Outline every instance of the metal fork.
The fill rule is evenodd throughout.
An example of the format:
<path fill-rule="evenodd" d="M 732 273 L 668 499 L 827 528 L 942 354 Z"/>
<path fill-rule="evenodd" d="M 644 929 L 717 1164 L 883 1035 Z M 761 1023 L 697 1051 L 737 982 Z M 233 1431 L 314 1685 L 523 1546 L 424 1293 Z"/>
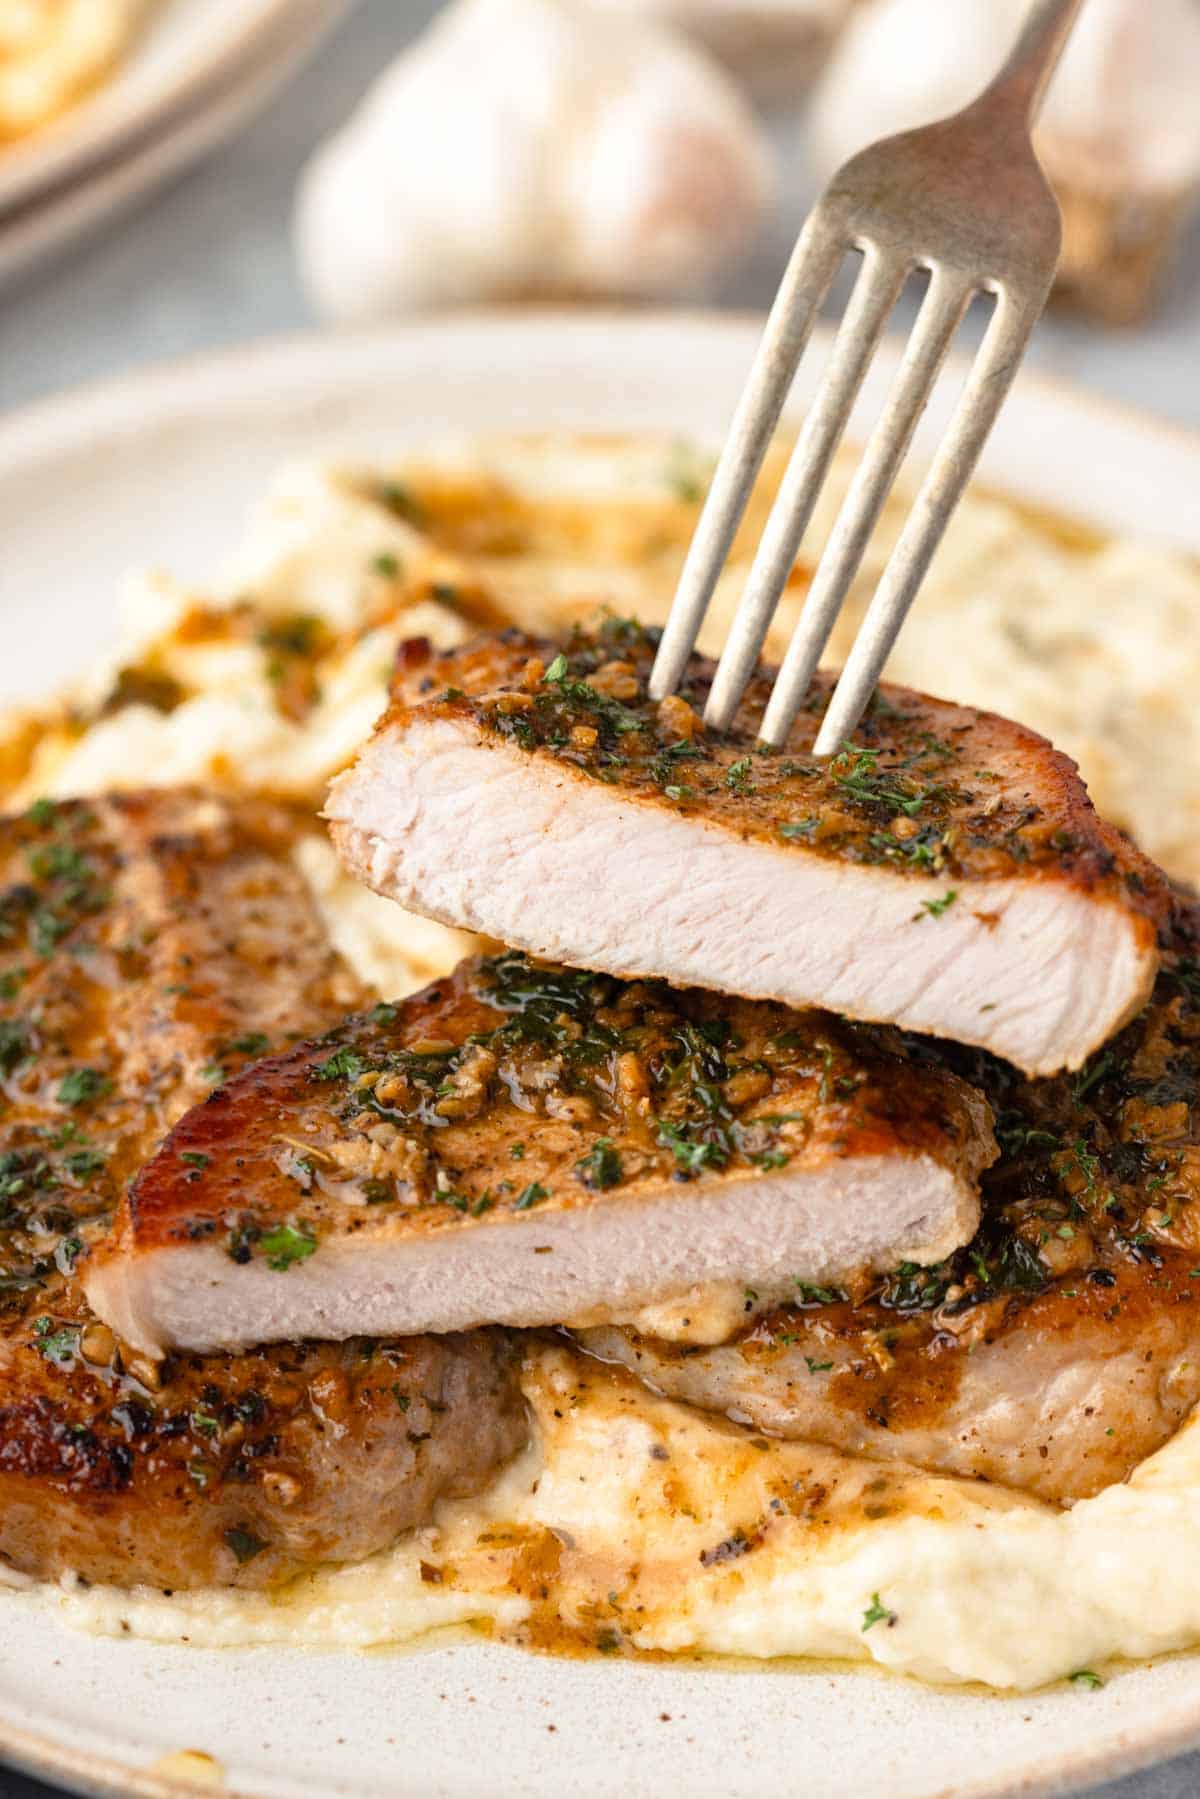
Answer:
<path fill-rule="evenodd" d="M 944 438 L 878 584 L 815 741 L 817 755 L 833 754 L 854 731 L 1002 403 L 1051 288 L 1061 245 L 1060 211 L 1033 151 L 1031 133 L 1038 106 L 1083 0 L 1034 0 L 1016 44 L 998 76 L 970 106 L 938 124 L 882 140 L 854 157 L 838 172 L 805 223 L 771 312 L 694 535 L 653 668 L 649 692 L 661 700 L 679 684 L 822 302 L 849 251 L 863 256 L 846 312 L 761 539 L 706 706 L 705 722 L 726 729 L 745 690 L 873 353 L 906 281 L 920 269 L 930 280 L 896 378 L 815 570 L 805 605 L 761 722 L 760 739 L 777 747 L 787 739 L 957 329 L 977 294 L 995 295 L 993 314 Z"/>

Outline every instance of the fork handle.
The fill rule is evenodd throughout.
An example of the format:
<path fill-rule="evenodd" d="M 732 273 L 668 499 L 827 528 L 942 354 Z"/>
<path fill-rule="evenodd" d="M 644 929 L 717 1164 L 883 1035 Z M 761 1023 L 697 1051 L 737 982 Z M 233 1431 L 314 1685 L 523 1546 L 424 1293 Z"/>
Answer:
<path fill-rule="evenodd" d="M 1001 105 L 1018 113 L 1031 126 L 1036 116 L 1083 0 L 1034 0 L 1015 44 L 1000 71 L 975 103 L 980 106 Z"/>

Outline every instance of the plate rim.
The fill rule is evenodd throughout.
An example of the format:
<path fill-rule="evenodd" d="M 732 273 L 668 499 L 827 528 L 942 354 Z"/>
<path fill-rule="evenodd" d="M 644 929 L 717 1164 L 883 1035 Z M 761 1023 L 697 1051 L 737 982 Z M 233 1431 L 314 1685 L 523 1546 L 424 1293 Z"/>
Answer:
<path fill-rule="evenodd" d="M 1128 1725 L 1117 1726 L 1108 1738 L 1103 1737 L 1081 1757 L 1076 1750 L 1063 1750 L 1055 1762 L 1043 1766 L 1036 1775 L 995 1781 L 985 1777 L 966 1786 L 960 1781 L 927 1794 L 927 1799 L 1057 1799 L 1079 1792 L 1099 1778 L 1105 1785 L 1200 1748 L 1200 1693 L 1197 1698 L 1178 1708 L 1153 1746 L 1128 1744 Z M 86 1799 L 193 1799 L 203 1790 L 194 1782 L 101 1755 L 76 1749 L 47 1736 L 0 1721 L 0 1773 L 6 1765 L 37 1778 L 48 1778 Z M 214 1791 L 223 1799 L 267 1799 L 266 1795 L 243 1786 L 231 1787 L 222 1782 Z M 873 1666 L 865 1675 L 905 1685 L 924 1684 Z M 520 1656 L 529 1653 L 511 1645 L 487 1644 L 498 1655 Z M 1017 1705 L 1029 1695 L 1010 1693 L 991 1696 L 998 1703 Z M 1162 1658 L 1166 1661 L 1194 1660 L 1200 1668 L 1200 1653 Z M 356 1655 L 364 1651 L 346 1650 L 326 1653 Z M 407 1652 L 425 1653 L 419 1643 Z"/>
<path fill-rule="evenodd" d="M 121 71 L 115 71 L 55 119 L 16 142 L 0 159 L 0 218 L 31 204 L 53 187 L 76 175 L 89 163 L 99 163 L 119 152 L 135 135 L 155 129 L 171 112 L 183 109 L 202 87 L 221 81 L 256 53 L 259 39 L 281 25 L 298 0 L 240 0 L 237 7 L 212 23 L 202 38 L 199 50 L 182 65 L 166 70 L 156 79 L 134 79 L 132 91 L 121 94 Z M 155 29 L 152 16 L 138 28 L 141 34 Z M 179 4 L 181 0 L 167 0 L 168 6 Z"/>
<path fill-rule="evenodd" d="M 261 337 L 223 348 L 198 351 L 83 384 L 31 402 L 0 416 L 0 483 L 26 465 L 85 442 L 148 428 L 201 395 L 215 407 L 240 387 L 246 369 L 267 362 L 257 381 L 286 366 L 321 369 L 328 382 L 360 360 L 387 354 L 388 346 L 417 332 L 476 334 L 501 327 L 506 337 L 553 327 L 601 328 L 615 334 L 629 327 L 724 331 L 750 341 L 763 322 L 760 313 L 618 308 L 531 307 L 515 310 L 484 308 L 335 336 L 313 330 Z M 1020 1793 L 1030 1799 L 1076 1790 L 1081 1784 L 1130 1773 L 1200 1745 L 1200 1686 L 1195 1697 L 1180 1703 L 1154 1729 L 1154 1741 L 1128 1742 L 1129 1724 L 1118 1724 L 1093 1747 L 1071 1747 L 1033 1774 L 999 1784 L 985 1778 L 968 1788 L 943 1789 L 937 1799 L 1001 1799 Z M 67 1784 L 71 1791 L 96 1794 L 134 1794 L 139 1799 L 177 1799 L 196 1790 L 194 1786 L 69 1744 L 0 1719 L 0 1756 L 34 1774 Z M 1148 434 L 1200 466 L 1200 433 L 1141 409 L 1095 395 L 1067 380 L 1027 369 L 1021 381 L 1078 418 L 1089 417 Z M 224 1790 L 230 1799 L 259 1799 L 243 1787 Z"/>
<path fill-rule="evenodd" d="M 215 405 L 249 367 L 266 359 L 280 363 L 322 360 L 328 368 L 385 352 L 389 346 L 417 333 L 465 335 L 500 328 L 506 335 L 557 327 L 668 330 L 701 328 L 735 334 L 764 329 L 766 314 L 750 309 L 671 308 L 537 304 L 522 307 L 468 306 L 444 314 L 422 315 L 385 325 L 332 332 L 315 328 L 258 335 L 233 343 L 156 359 L 120 373 L 91 379 L 0 412 L 0 480 L 33 452 L 42 456 L 84 431 L 94 432 L 126 423 L 139 407 L 157 417 L 194 389 Z M 1200 459 L 1200 430 L 1128 402 L 1097 393 L 1067 377 L 1028 367 L 1021 372 L 1018 392 L 1040 395 L 1055 404 L 1152 437 L 1172 450 Z M 974 359 L 967 353 L 952 350 L 944 365 L 949 375 L 964 374 Z M 822 320 L 809 341 L 818 350 L 832 342 L 832 328 Z"/>

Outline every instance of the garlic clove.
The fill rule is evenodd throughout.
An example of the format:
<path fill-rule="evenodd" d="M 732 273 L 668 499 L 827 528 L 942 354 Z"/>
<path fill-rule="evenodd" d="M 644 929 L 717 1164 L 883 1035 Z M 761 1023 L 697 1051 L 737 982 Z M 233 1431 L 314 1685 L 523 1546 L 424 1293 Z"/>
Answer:
<path fill-rule="evenodd" d="M 744 103 L 715 64 L 661 27 L 560 0 L 460 0 L 379 80 L 349 124 L 319 151 L 300 182 L 294 228 L 301 273 L 318 311 L 338 320 L 362 320 L 439 305 L 537 294 L 636 296 L 694 291 L 744 251 L 762 219 L 770 188 L 770 162 L 763 138 Z"/>
<path fill-rule="evenodd" d="M 814 80 L 856 0 L 593 0 L 594 4 L 651 17 L 680 30 L 701 44 L 763 103 L 794 101 Z"/>
<path fill-rule="evenodd" d="M 1141 316 L 1148 307 L 1176 241 L 1200 194 L 1200 5 L 1188 0 L 1088 0 L 1049 91 L 1037 135 L 1039 153 L 1064 209 L 1064 248 L 1057 289 L 1096 316 L 1118 324 Z M 865 144 L 890 133 L 930 122 L 968 102 L 995 72 L 1015 36 L 1025 9 L 1024 0 L 871 0 L 853 18 L 827 69 L 811 110 L 809 141 L 814 162 L 824 179 Z"/>

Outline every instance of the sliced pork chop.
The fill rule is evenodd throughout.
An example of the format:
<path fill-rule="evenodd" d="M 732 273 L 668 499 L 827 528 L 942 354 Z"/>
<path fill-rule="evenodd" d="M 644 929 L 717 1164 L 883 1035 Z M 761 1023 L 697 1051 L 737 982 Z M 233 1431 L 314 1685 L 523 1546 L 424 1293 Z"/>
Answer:
<path fill-rule="evenodd" d="M 93 1581 L 180 1587 L 230 1582 L 261 1587 L 320 1561 L 361 1558 L 427 1518 L 439 1494 L 472 1489 L 523 1442 L 526 1427 L 509 1348 L 494 1335 L 376 1345 L 292 1345 L 238 1357 L 182 1357 L 157 1366 L 135 1353 L 89 1312 L 77 1272 L 104 1231 L 129 1178 L 184 1109 L 255 1055 L 326 1026 L 363 995 L 326 945 L 312 902 L 289 860 L 290 822 L 272 807 L 231 806 L 194 795 L 162 793 L 37 806 L 22 818 L 0 820 L 0 1558 L 23 1573 L 49 1579 L 71 1570 Z"/>
<path fill-rule="evenodd" d="M 710 734 L 700 722 L 712 665 L 694 660 L 680 695 L 655 705 L 646 696 L 657 633 L 614 620 L 596 635 L 577 635 L 563 649 L 510 632 L 425 661 L 412 645 L 402 654 L 390 709 L 355 765 L 333 784 L 326 811 L 340 856 L 359 879 L 408 907 L 560 961 L 886 1021 L 987 1048 L 1034 1074 L 1076 1067 L 1146 1001 L 1157 964 L 1156 934 L 1168 910 L 1163 878 L 1118 834 L 1096 818 L 1074 765 L 1034 734 L 1001 718 L 883 687 L 851 746 L 821 762 L 809 753 L 829 691 L 820 680 L 783 754 L 769 753 L 755 741 L 770 679 L 756 679 L 729 734 Z"/>
<path fill-rule="evenodd" d="M 986 1105 L 956 1077 L 918 1069 L 826 1016 L 539 965 L 513 953 L 463 964 L 453 977 L 396 1006 L 377 1007 L 322 1040 L 244 1071 L 186 1117 L 137 1179 L 116 1241 L 86 1274 L 91 1303 L 123 1337 L 149 1351 L 172 1345 L 209 1348 L 289 1337 L 452 1330 L 486 1322 L 526 1326 L 613 1318 L 712 1280 L 781 1292 L 863 1269 L 937 1260 L 971 1235 L 977 1218 L 977 1174 L 996 1152 Z"/>
<path fill-rule="evenodd" d="M 984 1216 L 976 1239 L 938 1268 L 908 1269 L 852 1290 L 807 1292 L 801 1304 L 773 1311 L 722 1347 L 692 1349 L 609 1328 L 584 1335 L 591 1352 L 634 1368 L 658 1390 L 782 1435 L 995 1480 L 1061 1503 L 1085 1497 L 1126 1475 L 1177 1430 L 1200 1397 L 1200 971 L 1196 960 L 1197 914 L 1182 914 L 1151 1007 L 1075 1078 L 1025 1082 L 999 1061 L 940 1049 L 930 1051 L 936 1066 L 951 1063 L 986 1091 L 995 1109 L 1003 1157 L 983 1176 Z"/>

